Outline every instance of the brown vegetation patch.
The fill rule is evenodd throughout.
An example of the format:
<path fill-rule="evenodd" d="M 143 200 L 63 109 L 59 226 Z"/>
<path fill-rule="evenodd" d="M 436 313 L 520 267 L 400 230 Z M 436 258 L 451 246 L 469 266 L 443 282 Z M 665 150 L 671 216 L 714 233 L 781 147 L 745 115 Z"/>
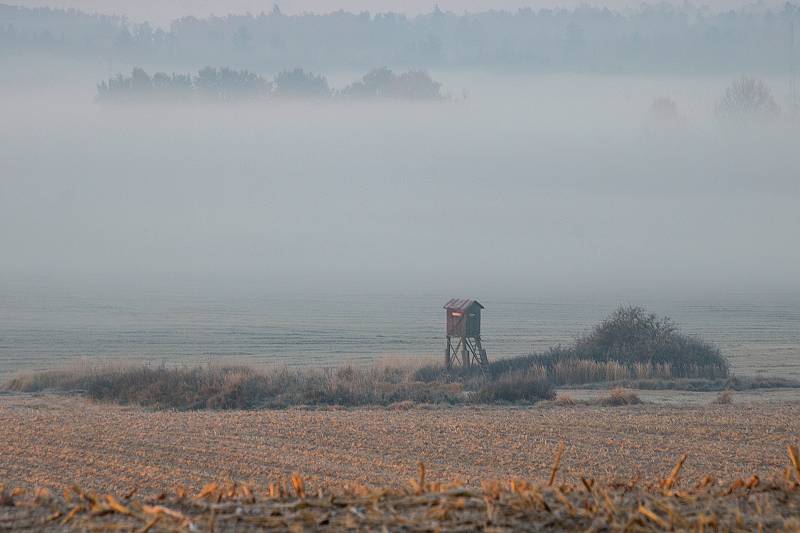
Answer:
<path fill-rule="evenodd" d="M 728 390 L 727 390 L 721 392 L 713 402 L 717 404 L 724 405 L 732 404 L 733 402 L 732 391 Z"/>
<path fill-rule="evenodd" d="M 554 403 L 559 406 L 573 406 L 577 405 L 577 403 L 572 396 L 566 393 L 558 393 Z"/>
<path fill-rule="evenodd" d="M 413 380 L 414 367 L 394 367 L 379 365 L 360 367 L 347 365 L 335 368 L 271 368 L 259 369 L 243 366 L 150 367 L 150 366 L 105 365 L 85 366 L 20 375 L 9 380 L 4 387 L 8 390 L 21 392 L 62 391 L 78 391 L 95 400 L 163 409 L 241 409 L 278 408 L 300 405 L 338 405 L 342 406 L 387 405 L 406 401 L 422 403 L 460 403 L 466 401 L 460 384 L 446 381 L 422 382 Z"/>
<path fill-rule="evenodd" d="M 21 492 L 11 511 L 0 511 L 0 527 L 17 530 L 101 530 L 120 529 L 144 531 L 253 531 L 265 529 L 287 531 L 311 529 L 325 531 L 357 530 L 480 531 L 488 530 L 561 531 L 611 530 L 616 531 L 800 531 L 800 473 L 796 447 L 788 447 L 791 467 L 785 474 L 764 481 L 757 475 L 722 483 L 709 476 L 683 484 L 680 475 L 687 456 L 682 456 L 667 477 L 654 484 L 634 480 L 604 484 L 583 476 L 578 484 L 554 482 L 563 449 L 562 445 L 557 454 L 548 483 L 518 480 L 483 482 L 480 489 L 428 480 L 425 467 L 420 463 L 418 476 L 403 488 L 373 489 L 358 486 L 340 487 L 332 491 L 313 490 L 300 475 L 262 487 L 233 482 L 209 484 L 192 493 L 183 488 L 153 497 L 136 497 L 132 491 L 121 495 L 93 493 L 74 486 L 57 498 L 47 491 Z"/>
<path fill-rule="evenodd" d="M 292 406 L 386 406 L 403 403 L 460 404 L 466 403 L 517 402 L 531 403 L 553 397 L 553 386 L 535 369 L 508 373 L 496 378 L 480 374 L 453 381 L 449 375 L 439 372 L 438 377 L 430 381 L 421 381 L 416 378 L 417 367 L 384 365 L 360 366 L 347 365 L 333 368 L 273 368 L 259 369 L 242 366 L 153 367 L 103 364 L 96 366 L 83 365 L 71 368 L 19 375 L 5 383 L 6 390 L 20 392 L 39 392 L 46 391 L 79 392 L 94 400 L 137 405 L 161 409 L 241 409 L 280 408 Z"/>
<path fill-rule="evenodd" d="M 640 398 L 634 392 L 620 388 L 616 388 L 612 390 L 608 396 L 600 399 L 598 404 L 606 406 L 615 406 L 634 405 L 642 403 Z"/>

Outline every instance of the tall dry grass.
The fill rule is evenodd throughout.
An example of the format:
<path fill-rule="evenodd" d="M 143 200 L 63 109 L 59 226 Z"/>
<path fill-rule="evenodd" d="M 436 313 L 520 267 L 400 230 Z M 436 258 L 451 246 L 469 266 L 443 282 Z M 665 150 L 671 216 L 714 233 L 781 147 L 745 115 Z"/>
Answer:
<path fill-rule="evenodd" d="M 486 380 L 477 392 L 476 397 L 481 402 L 517 402 L 522 401 L 529 402 L 541 399 L 555 399 L 555 391 L 552 385 L 547 379 L 546 374 L 533 368 L 527 370 L 507 373 L 494 380 Z"/>
<path fill-rule="evenodd" d="M 727 377 L 727 372 L 722 370 L 715 366 L 710 367 L 702 366 L 685 366 L 677 372 L 673 365 L 668 363 L 649 363 L 639 362 L 628 364 L 612 361 L 601 362 L 582 359 L 568 359 L 558 361 L 548 366 L 542 365 L 535 365 L 546 370 L 549 379 L 556 385 L 582 384 L 600 382 L 612 382 L 634 380 L 667 380 L 679 377 L 683 379 L 718 379 Z"/>
<path fill-rule="evenodd" d="M 453 369 L 447 372 L 440 366 L 433 365 L 416 370 L 415 377 L 421 381 L 437 381 L 448 375 L 453 379 L 459 381 L 480 378 L 485 374 L 490 380 L 497 380 L 508 374 L 530 372 L 544 377 L 547 381 L 556 386 L 638 381 L 659 382 L 677 379 L 695 379 L 705 381 L 721 379 L 723 384 L 727 382 L 727 372 L 722 372 L 716 367 L 685 367 L 678 373 L 671 364 L 638 363 L 626 364 L 615 361 L 598 361 L 567 358 L 560 360 L 543 362 L 537 355 L 531 355 L 503 360 L 492 363 L 483 372 L 479 369 Z"/>
<path fill-rule="evenodd" d="M 155 367 L 110 365 L 82 366 L 15 376 L 4 385 L 7 390 L 23 392 L 58 391 L 79 391 L 96 400 L 158 408 L 191 409 L 249 409 L 265 407 L 286 407 L 296 405 L 338 405 L 343 406 L 390 405 L 402 402 L 429 403 L 464 403 L 474 401 L 533 401 L 552 397 L 552 386 L 540 376 L 530 372 L 518 375 L 508 375 L 493 388 L 494 380 L 472 379 L 460 383 L 450 380 L 420 381 L 415 378 L 416 368 L 382 364 L 369 366 L 346 365 L 334 368 L 318 369 L 311 368 L 291 369 L 287 368 L 259 369 L 242 366 Z"/>

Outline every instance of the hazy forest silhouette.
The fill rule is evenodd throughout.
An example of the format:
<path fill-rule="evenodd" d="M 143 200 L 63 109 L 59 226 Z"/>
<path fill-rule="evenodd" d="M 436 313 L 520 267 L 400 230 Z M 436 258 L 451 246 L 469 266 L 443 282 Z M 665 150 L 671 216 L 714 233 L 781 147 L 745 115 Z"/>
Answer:
<path fill-rule="evenodd" d="M 781 10 L 732 10 L 715 14 L 690 6 L 649 5 L 623 12 L 585 6 L 574 9 L 522 9 L 515 12 L 493 11 L 457 14 L 435 10 L 428 14 L 412 17 L 396 14 L 347 13 L 284 15 L 277 7 L 269 13 L 234 15 L 204 19 L 188 17 L 173 21 L 169 28 L 157 28 L 146 22 L 133 23 L 124 18 L 48 8 L 31 9 L 0 4 L 0 49 L 13 54 L 25 52 L 125 63 L 193 66 L 209 64 L 276 71 L 300 65 L 310 69 L 368 69 L 380 65 L 420 68 L 446 67 L 501 67 L 540 71 L 707 73 L 785 73 L 795 66 L 791 40 L 800 27 L 800 5 L 788 1 Z"/>

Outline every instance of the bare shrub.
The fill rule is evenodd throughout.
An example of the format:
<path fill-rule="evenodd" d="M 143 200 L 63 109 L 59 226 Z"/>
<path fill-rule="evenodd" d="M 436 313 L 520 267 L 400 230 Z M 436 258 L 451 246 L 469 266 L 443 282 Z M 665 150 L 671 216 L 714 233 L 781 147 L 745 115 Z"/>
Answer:
<path fill-rule="evenodd" d="M 561 406 L 574 406 L 578 404 L 569 394 L 565 393 L 559 393 L 556 397 L 554 404 Z"/>
<path fill-rule="evenodd" d="M 712 402 L 715 404 L 724 405 L 728 405 L 733 403 L 733 395 L 731 390 L 727 390 L 720 392 L 716 399 Z"/>
<path fill-rule="evenodd" d="M 593 329 L 591 333 L 578 339 L 574 346 L 572 356 L 579 359 L 590 359 L 596 361 L 614 361 L 628 365 L 644 364 L 649 365 L 669 365 L 669 374 L 673 377 L 690 377 L 699 370 L 707 377 L 728 376 L 728 363 L 716 347 L 698 338 L 681 334 L 671 320 L 667 317 L 660 318 L 638 306 L 622 306 Z M 656 366 L 650 366 L 651 371 L 658 371 Z M 666 367 L 662 367 L 662 371 L 666 372 Z"/>
<path fill-rule="evenodd" d="M 600 399 L 598 403 L 605 406 L 621 406 L 639 404 L 641 403 L 641 399 L 634 392 L 620 388 L 611 389 L 609 396 Z"/>

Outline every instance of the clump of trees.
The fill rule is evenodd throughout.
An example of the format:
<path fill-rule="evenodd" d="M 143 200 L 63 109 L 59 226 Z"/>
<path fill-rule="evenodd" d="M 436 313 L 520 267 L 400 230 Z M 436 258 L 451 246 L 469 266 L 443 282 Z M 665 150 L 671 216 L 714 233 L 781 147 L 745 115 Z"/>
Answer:
<path fill-rule="evenodd" d="M 387 68 L 374 69 L 357 81 L 338 91 L 332 89 L 325 76 L 298 69 L 280 71 L 271 81 L 247 70 L 236 70 L 225 67 L 221 68 L 206 67 L 194 75 L 157 72 L 151 76 L 141 68 L 135 67 L 130 76 L 118 75 L 97 85 L 97 101 L 103 103 L 122 103 L 156 101 L 175 101 L 195 98 L 200 100 L 221 102 L 248 101 L 275 98 L 288 98 L 314 100 L 324 100 L 333 98 L 352 99 L 369 99 L 384 98 L 414 100 L 442 100 L 441 84 L 435 81 L 424 71 L 413 70 L 398 74 Z"/>
<path fill-rule="evenodd" d="M 319 99 L 328 98 L 333 94 L 327 80 L 324 76 L 311 73 L 298 68 L 293 70 L 285 70 L 279 73 L 275 78 L 275 87 L 274 96 L 285 97 Z"/>
<path fill-rule="evenodd" d="M 272 88 L 273 84 L 259 76 L 246 70 L 238 71 L 223 67 L 219 69 L 207 67 L 199 71 L 193 82 L 195 88 L 199 96 L 209 100 L 228 101 L 256 99 L 269 92 Z"/>
<path fill-rule="evenodd" d="M 775 99 L 771 90 L 765 82 L 751 77 L 744 77 L 735 81 L 729 86 L 716 106 L 716 114 L 718 118 L 726 121 L 743 122 L 763 121 L 777 118 L 780 114 L 781 110 Z"/>
<path fill-rule="evenodd" d="M 121 103 L 154 100 L 181 100 L 193 95 L 205 100 L 226 101 L 256 99 L 268 94 L 272 87 L 272 83 L 246 70 L 239 71 L 226 68 L 217 69 L 212 67 L 207 67 L 201 70 L 194 76 L 183 74 L 169 74 L 158 72 L 151 76 L 141 68 L 135 67 L 130 76 L 118 75 L 97 85 L 97 102 L 116 102 Z"/>
<path fill-rule="evenodd" d="M 372 70 L 365 75 L 360 81 L 355 82 L 343 89 L 340 93 L 342 97 L 369 99 L 382 97 L 423 100 L 441 99 L 441 84 L 433 80 L 426 71 L 412 70 L 398 75 L 386 67 Z"/>

